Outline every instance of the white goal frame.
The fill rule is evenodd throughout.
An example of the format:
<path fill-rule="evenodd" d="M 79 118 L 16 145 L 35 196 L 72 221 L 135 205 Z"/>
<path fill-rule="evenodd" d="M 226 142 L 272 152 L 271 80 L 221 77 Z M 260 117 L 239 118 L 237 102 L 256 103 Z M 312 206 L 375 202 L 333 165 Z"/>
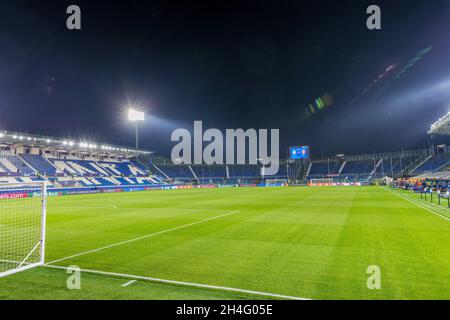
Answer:
<path fill-rule="evenodd" d="M 282 179 L 266 179 L 266 184 L 287 184 L 288 182 L 289 181 L 285 178 L 280 178 Z"/>
<path fill-rule="evenodd" d="M 309 180 L 309 185 L 314 186 L 324 185 L 328 184 L 329 185 L 333 185 L 334 181 L 333 182 L 333 178 L 313 178 Z"/>
<path fill-rule="evenodd" d="M 45 181 L 39 181 L 37 182 L 9 183 L 0 184 L 0 191 L 11 189 L 14 190 L 22 188 L 26 191 L 26 188 L 32 188 L 36 191 L 40 191 L 40 195 L 37 197 L 41 198 L 41 212 L 40 223 L 41 221 L 40 238 L 38 241 L 25 257 L 22 257 L 20 261 L 4 260 L 2 262 L 14 263 L 18 266 L 2 272 L 0 269 L 0 278 L 43 265 L 45 261 L 46 226 L 47 184 Z M 38 249 L 39 251 L 39 261 L 31 263 L 26 262 Z M 2 205 L 2 201 L 9 201 L 6 199 L 0 199 L 0 206 Z"/>

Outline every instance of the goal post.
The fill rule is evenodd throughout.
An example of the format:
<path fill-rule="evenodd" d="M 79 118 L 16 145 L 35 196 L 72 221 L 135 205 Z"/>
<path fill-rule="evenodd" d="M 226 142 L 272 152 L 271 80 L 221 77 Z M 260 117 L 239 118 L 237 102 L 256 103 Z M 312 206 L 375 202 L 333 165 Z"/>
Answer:
<path fill-rule="evenodd" d="M 44 264 L 45 258 L 45 246 L 47 187 L 45 182 L 23 182 L 25 183 L 4 184 L 0 184 L 0 278 Z"/>
<path fill-rule="evenodd" d="M 314 179 L 310 179 L 309 182 L 309 186 L 333 186 L 333 178 L 318 178 Z"/>

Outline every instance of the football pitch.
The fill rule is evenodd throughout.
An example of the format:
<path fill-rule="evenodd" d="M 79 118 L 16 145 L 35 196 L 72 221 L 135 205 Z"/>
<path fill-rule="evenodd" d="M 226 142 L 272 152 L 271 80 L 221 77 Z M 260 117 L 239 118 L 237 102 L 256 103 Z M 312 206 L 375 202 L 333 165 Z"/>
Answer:
<path fill-rule="evenodd" d="M 416 194 L 379 187 L 281 187 L 277 188 L 229 188 L 173 190 L 52 197 L 48 199 L 46 266 L 30 270 L 0 279 L 0 299 L 295 299 L 450 299 L 450 209 L 425 202 Z M 82 269 L 80 290 L 69 290 L 66 283 L 70 275 L 65 268 L 75 265 Z M 379 266 L 381 289 L 368 289 L 368 266 Z"/>

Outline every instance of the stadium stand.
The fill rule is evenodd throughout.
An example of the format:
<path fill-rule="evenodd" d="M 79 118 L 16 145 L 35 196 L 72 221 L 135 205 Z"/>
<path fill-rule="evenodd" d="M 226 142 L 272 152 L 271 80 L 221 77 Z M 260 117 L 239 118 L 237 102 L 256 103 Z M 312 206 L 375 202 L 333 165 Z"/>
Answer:
<path fill-rule="evenodd" d="M 25 154 L 24 155 L 23 153 L 22 157 L 25 161 L 29 163 L 36 171 L 45 176 L 55 176 L 56 172 L 56 167 L 50 163 L 51 162 L 39 155 Z"/>
<path fill-rule="evenodd" d="M 273 176 L 272 178 L 277 179 L 287 179 L 288 177 L 288 171 L 286 164 L 282 163 L 283 164 L 280 164 L 278 173 Z"/>
<path fill-rule="evenodd" d="M 251 164 L 243 165 L 173 165 L 170 160 L 159 157 L 150 159 L 145 152 L 103 146 L 93 150 L 80 150 L 88 145 L 83 146 L 72 144 L 73 148 L 69 148 L 70 144 L 62 139 L 56 144 L 57 138 L 41 138 L 40 141 L 53 141 L 45 147 L 41 143 L 33 147 L 24 142 L 17 142 L 17 134 L 2 136 L 0 148 L 0 182 L 23 182 L 44 179 L 56 187 L 104 187 L 144 185 L 155 186 L 169 184 L 251 183 L 251 184 L 274 180 L 293 180 L 297 183 L 305 183 L 309 179 L 331 178 L 335 181 L 355 181 L 366 182 L 387 177 L 401 177 L 436 173 L 443 177 L 450 168 L 450 147 L 436 155 L 433 149 L 424 149 L 375 154 L 351 155 L 339 155 L 335 157 L 307 160 L 301 163 L 281 160 L 278 173 L 274 175 L 263 177 L 260 165 Z M 25 141 L 35 141 L 39 139 L 30 138 Z"/>
<path fill-rule="evenodd" d="M 194 173 L 200 182 L 201 183 L 221 183 L 227 181 L 227 171 L 225 165 L 194 165 L 190 167 L 193 169 Z"/>
<path fill-rule="evenodd" d="M 183 165 L 159 164 L 154 166 L 156 170 L 160 170 L 165 175 L 172 181 L 188 182 L 187 181 L 209 184 L 207 183 L 225 183 L 223 182 L 235 183 L 241 181 L 252 181 L 261 180 L 260 166 L 256 165 Z M 272 179 L 287 179 L 287 169 L 285 164 L 280 166 L 278 173 L 269 177 Z"/>
<path fill-rule="evenodd" d="M 246 178 L 249 179 L 261 176 L 260 169 L 258 165 L 228 165 L 229 173 L 230 178 L 238 178 L 242 179 Z"/>
<path fill-rule="evenodd" d="M 51 186 L 61 187 L 112 186 L 129 186 L 152 185 L 161 185 L 165 183 L 161 177 L 150 175 L 141 168 L 139 168 L 130 161 L 99 161 L 78 159 L 74 157 L 68 158 L 51 158 L 47 159 L 40 155 L 30 154 L 17 155 L 13 154 L 3 153 L 0 156 L 0 183 L 15 183 L 35 181 L 47 179 Z"/>
<path fill-rule="evenodd" d="M 106 162 L 87 160 L 74 159 L 66 160 L 68 159 L 51 158 L 50 160 L 57 169 L 57 172 L 61 172 L 65 174 L 80 176 L 123 176 L 121 177 L 130 176 L 142 177 L 148 175 L 144 171 L 128 161 L 120 162 Z"/>
<path fill-rule="evenodd" d="M 352 180 L 365 180 L 368 178 L 375 168 L 375 166 L 374 161 L 368 160 L 364 160 L 360 161 L 348 161 L 344 166 L 340 174 L 345 177 Z"/>
<path fill-rule="evenodd" d="M 24 161 L 17 155 L 13 154 L 2 154 L 0 158 L 0 175 L 6 175 L 13 176 L 11 175 L 22 176 L 28 176 L 35 175 L 34 170 Z"/>
<path fill-rule="evenodd" d="M 138 157 L 133 157 L 135 158 L 131 158 L 130 161 L 131 163 L 141 170 L 146 173 L 149 173 L 149 167 L 145 166 L 144 163 L 143 163 L 136 158 Z"/>
<path fill-rule="evenodd" d="M 313 177 L 317 176 L 322 177 L 330 175 L 335 175 L 339 173 L 340 168 L 341 168 L 343 163 L 341 161 L 337 160 L 330 160 L 332 161 L 318 162 L 313 162 L 309 174 L 312 178 Z"/>
<path fill-rule="evenodd" d="M 191 170 L 188 165 L 158 165 L 155 169 L 155 170 L 162 171 L 163 174 L 171 179 L 175 181 L 189 181 L 196 180 L 195 176 Z"/>
<path fill-rule="evenodd" d="M 426 173 L 426 172 L 430 173 L 438 171 L 445 168 L 450 165 L 450 155 L 448 154 L 444 154 L 442 155 L 438 155 L 434 156 L 414 170 L 414 174 Z"/>

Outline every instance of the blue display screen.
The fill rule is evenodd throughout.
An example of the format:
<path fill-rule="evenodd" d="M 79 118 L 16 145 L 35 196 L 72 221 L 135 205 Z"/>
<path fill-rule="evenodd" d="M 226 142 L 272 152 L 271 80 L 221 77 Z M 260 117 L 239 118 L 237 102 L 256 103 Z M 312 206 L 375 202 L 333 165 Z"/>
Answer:
<path fill-rule="evenodd" d="M 309 147 L 307 146 L 302 146 L 300 147 L 290 147 L 290 159 L 296 160 L 301 159 L 308 159 L 309 157 Z"/>

